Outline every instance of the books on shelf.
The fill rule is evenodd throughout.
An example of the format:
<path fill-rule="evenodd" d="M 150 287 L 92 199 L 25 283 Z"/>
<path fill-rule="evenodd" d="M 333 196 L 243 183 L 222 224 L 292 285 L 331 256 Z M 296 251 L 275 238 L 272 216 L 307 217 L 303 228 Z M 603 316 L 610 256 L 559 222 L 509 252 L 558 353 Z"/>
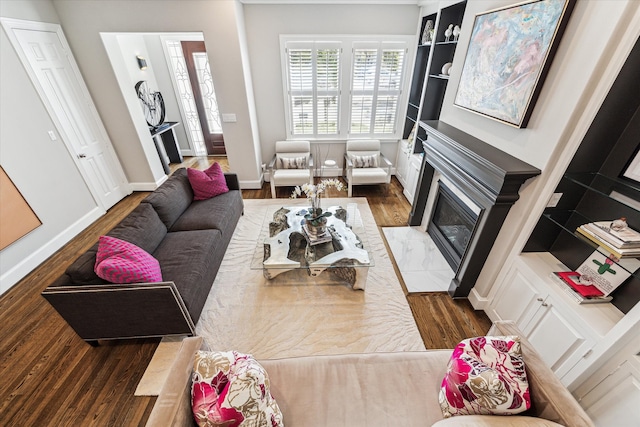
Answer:
<path fill-rule="evenodd" d="M 554 272 L 550 275 L 554 278 L 554 282 L 570 297 L 580 304 L 606 303 L 611 301 L 613 297 L 603 295 L 595 286 L 582 284 L 579 283 L 580 274 L 573 271 L 566 271 L 562 272 Z"/>
<path fill-rule="evenodd" d="M 640 233 L 628 227 L 626 227 L 620 230 L 615 230 L 611 228 L 612 221 L 599 221 L 582 225 L 580 228 L 602 239 L 617 248 L 640 248 Z"/>
<path fill-rule="evenodd" d="M 640 247 L 624 247 L 626 248 L 617 247 L 612 243 L 593 233 L 586 229 L 583 225 L 576 230 L 578 233 L 604 249 L 606 251 L 610 253 L 619 259 L 624 258 L 635 258 L 640 257 Z"/>

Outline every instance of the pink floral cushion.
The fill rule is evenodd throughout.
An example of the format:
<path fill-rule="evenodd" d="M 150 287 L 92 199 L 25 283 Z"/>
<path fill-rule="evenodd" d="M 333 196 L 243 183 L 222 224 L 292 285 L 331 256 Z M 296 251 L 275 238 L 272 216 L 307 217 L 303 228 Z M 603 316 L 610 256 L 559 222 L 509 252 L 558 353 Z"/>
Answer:
<path fill-rule="evenodd" d="M 209 168 L 203 171 L 191 168 L 187 169 L 188 178 L 194 193 L 194 200 L 205 200 L 227 192 L 229 191 L 224 174 L 218 162 L 214 162 Z"/>
<path fill-rule="evenodd" d="M 108 236 L 100 236 L 94 269 L 96 274 L 101 278 L 113 283 L 132 283 L 161 282 L 162 278 L 160 266 L 157 260 L 147 252 L 135 245 L 120 239 Z"/>
<path fill-rule="evenodd" d="M 442 382 L 439 398 L 440 405 L 445 418 L 457 415 L 504 415 L 522 413 L 531 407 L 528 384 L 518 336 L 489 336 L 466 339 L 459 343 L 454 350 L 447 368 L 447 372 Z"/>
<path fill-rule="evenodd" d="M 283 419 L 282 414 L 275 400 L 270 393 L 270 383 L 266 370 L 250 355 L 242 354 L 234 351 L 226 352 L 212 352 L 198 351 L 194 361 L 192 380 L 192 407 L 194 418 L 199 426 L 227 426 L 231 427 L 244 426 L 253 426 L 276 427 L 283 426 Z"/>

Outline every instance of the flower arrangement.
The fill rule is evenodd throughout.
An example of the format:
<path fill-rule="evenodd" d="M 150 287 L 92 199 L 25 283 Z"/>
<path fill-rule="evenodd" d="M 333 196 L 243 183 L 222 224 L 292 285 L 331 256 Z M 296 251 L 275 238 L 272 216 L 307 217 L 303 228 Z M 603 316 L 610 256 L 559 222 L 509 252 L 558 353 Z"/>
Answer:
<path fill-rule="evenodd" d="M 305 219 L 313 226 L 318 226 L 327 221 L 325 218 L 331 216 L 331 212 L 325 212 L 323 213 L 320 205 L 321 195 L 330 187 L 335 187 L 338 191 L 342 191 L 344 187 L 343 183 L 337 179 L 325 179 L 316 184 L 305 184 L 301 186 L 296 186 L 291 196 L 292 198 L 296 198 L 300 196 L 304 193 L 311 204 L 311 209 L 309 214 L 305 215 Z"/>

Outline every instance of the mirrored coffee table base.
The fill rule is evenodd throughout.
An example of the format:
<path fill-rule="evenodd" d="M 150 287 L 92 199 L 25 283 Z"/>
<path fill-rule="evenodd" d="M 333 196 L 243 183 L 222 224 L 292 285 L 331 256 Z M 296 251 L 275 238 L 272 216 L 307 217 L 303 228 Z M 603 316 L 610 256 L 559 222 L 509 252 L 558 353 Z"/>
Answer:
<path fill-rule="evenodd" d="M 332 206 L 325 210 L 332 213 L 327 219 L 327 238 L 322 243 L 316 243 L 304 229 L 304 215 L 308 212 L 307 208 L 298 206 L 283 207 L 273 212 L 267 211 L 251 268 L 261 268 L 265 277 L 274 283 L 285 284 L 345 284 L 355 289 L 364 290 L 369 267 L 374 265 L 366 248 L 366 231 L 356 204 L 350 203 L 344 207 Z"/>

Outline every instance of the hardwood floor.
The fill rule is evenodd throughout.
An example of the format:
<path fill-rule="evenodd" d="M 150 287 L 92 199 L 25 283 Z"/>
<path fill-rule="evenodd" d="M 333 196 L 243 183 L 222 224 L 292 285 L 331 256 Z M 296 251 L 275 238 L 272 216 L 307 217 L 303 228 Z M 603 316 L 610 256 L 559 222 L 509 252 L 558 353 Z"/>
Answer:
<path fill-rule="evenodd" d="M 133 193 L 117 204 L 105 215 L 85 230 L 0 297 L 0 426 L 34 425 L 39 426 L 143 426 L 155 402 L 156 397 L 136 397 L 134 391 L 157 346 L 159 339 L 145 339 L 102 342 L 99 347 L 92 347 L 81 340 L 39 293 L 57 278 L 80 255 L 123 218 L 149 193 Z M 461 338 L 486 334 L 491 324 L 484 312 L 474 311 L 467 300 L 453 300 L 445 293 L 406 295 L 426 348 L 452 348 Z M 405 226 L 410 208 L 395 177 L 389 186 L 359 186 L 354 188 L 354 197 L 366 197 L 379 227 Z M 204 169 L 213 161 L 219 161 L 224 171 L 230 170 L 224 157 L 189 158 L 181 165 L 171 165 L 172 171 L 181 166 Z M 243 198 L 271 198 L 268 182 L 260 190 L 243 190 Z M 278 188 L 278 197 L 288 197 L 290 189 Z M 345 197 L 331 188 L 328 197 Z"/>

